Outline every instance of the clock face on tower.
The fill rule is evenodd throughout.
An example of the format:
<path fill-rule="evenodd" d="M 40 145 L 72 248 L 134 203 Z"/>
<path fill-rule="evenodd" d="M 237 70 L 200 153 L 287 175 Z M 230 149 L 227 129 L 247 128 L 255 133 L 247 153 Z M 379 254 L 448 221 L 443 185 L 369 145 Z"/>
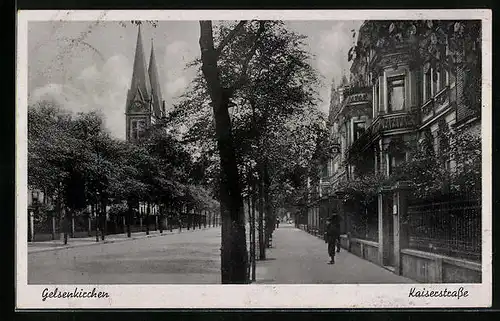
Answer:
<path fill-rule="evenodd" d="M 142 103 L 139 101 L 134 101 L 133 103 L 132 101 L 131 109 L 134 111 L 140 111 L 142 106 Z"/>

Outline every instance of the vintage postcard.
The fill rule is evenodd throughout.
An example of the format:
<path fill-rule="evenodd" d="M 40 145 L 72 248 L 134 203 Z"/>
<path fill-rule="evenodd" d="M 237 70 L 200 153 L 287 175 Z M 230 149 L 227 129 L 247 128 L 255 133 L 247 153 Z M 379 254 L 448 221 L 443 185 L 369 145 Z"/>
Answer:
<path fill-rule="evenodd" d="M 487 10 L 198 11 L 22 11 L 18 12 L 17 46 L 16 167 L 16 309 L 141 308 L 366 308 L 489 307 L 492 299 L 492 222 L 491 151 L 492 14 Z"/>

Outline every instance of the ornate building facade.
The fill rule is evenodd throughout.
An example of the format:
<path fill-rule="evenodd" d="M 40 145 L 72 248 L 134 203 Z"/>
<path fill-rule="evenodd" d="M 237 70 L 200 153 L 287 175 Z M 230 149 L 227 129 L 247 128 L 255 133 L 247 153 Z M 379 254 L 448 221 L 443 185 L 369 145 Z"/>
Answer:
<path fill-rule="evenodd" d="M 408 161 L 413 150 L 418 149 L 422 140 L 429 139 L 435 154 L 444 159 L 443 167 L 451 173 L 456 165 L 453 155 L 441 152 L 443 138 L 438 133 L 445 131 L 450 133 L 446 145 L 452 144 L 454 135 L 464 131 L 480 137 L 480 114 L 474 111 L 464 102 L 463 95 L 467 74 L 458 64 L 441 63 L 438 68 L 425 61 L 416 65 L 409 47 L 403 41 L 400 45 L 376 51 L 372 50 L 352 60 L 350 81 L 344 78 L 339 86 L 332 86 L 329 117 L 332 140 L 336 143 L 338 152 L 320 169 L 320 180 L 318 193 L 307 206 L 307 230 L 322 237 L 326 217 L 336 213 L 342 217 L 342 244 L 351 252 L 400 274 L 407 275 L 421 281 L 442 282 L 448 275 L 439 262 L 434 265 L 437 255 L 426 253 L 431 263 L 419 256 L 413 249 L 428 251 L 428 246 L 443 244 L 442 248 L 452 247 L 437 237 L 429 244 L 432 235 L 409 233 L 407 229 L 422 229 L 422 224 L 438 224 L 439 218 L 430 223 L 421 218 L 428 214 L 414 208 L 413 217 L 400 218 L 408 212 L 408 204 L 402 203 L 403 193 L 400 185 L 378 190 L 378 197 L 364 203 L 360 201 L 345 201 L 346 182 L 370 176 L 389 178 L 404 163 Z M 469 261 L 462 270 L 451 257 L 474 253 L 470 258 L 480 254 L 480 229 L 476 226 L 462 231 L 476 240 L 479 232 L 479 242 L 470 242 L 458 252 L 449 252 L 450 274 L 462 272 L 462 276 L 448 276 L 455 281 L 477 281 L 480 277 L 480 265 Z M 480 224 L 480 206 L 462 206 L 453 213 L 467 212 L 470 218 L 459 224 L 466 225 Z M 371 36 L 365 21 L 359 32 L 359 40 Z M 444 224 L 451 235 L 457 238 L 454 242 L 461 242 L 457 233 L 458 228 L 452 229 L 449 222 Z M 439 215 L 456 215 L 448 210 Z M 440 249 L 432 248 L 429 252 L 438 253 Z M 431 226 L 426 233 L 435 233 Z M 411 225 L 417 216 L 421 220 Z M 470 208 L 474 208 L 474 215 L 470 215 Z M 431 275 L 439 270 L 438 276 Z M 416 268 L 422 271 L 412 271 Z"/>

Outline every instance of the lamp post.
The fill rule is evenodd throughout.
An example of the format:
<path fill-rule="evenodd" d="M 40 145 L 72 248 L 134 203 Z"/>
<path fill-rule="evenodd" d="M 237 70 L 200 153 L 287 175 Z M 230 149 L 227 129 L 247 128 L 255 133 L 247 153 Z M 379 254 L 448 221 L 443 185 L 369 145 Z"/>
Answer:
<path fill-rule="evenodd" d="M 32 209 L 28 211 L 28 219 L 29 217 L 28 225 L 29 223 L 28 230 L 28 241 L 30 242 L 34 241 L 34 214 L 38 214 L 39 204 L 39 191 L 37 190 L 33 190 L 32 193 Z M 35 211 L 35 213 L 32 212 Z"/>

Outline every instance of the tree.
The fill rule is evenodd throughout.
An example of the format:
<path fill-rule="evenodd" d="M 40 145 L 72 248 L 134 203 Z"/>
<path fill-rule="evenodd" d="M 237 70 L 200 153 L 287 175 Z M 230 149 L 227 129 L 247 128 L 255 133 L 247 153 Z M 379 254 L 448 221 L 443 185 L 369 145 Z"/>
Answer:
<path fill-rule="evenodd" d="M 196 145 L 195 151 L 201 155 L 200 159 L 208 170 L 208 179 L 216 183 L 219 173 L 224 177 L 223 161 L 220 151 L 220 141 L 217 135 L 217 118 L 214 109 L 216 105 L 211 96 L 213 92 L 207 79 L 207 61 L 217 62 L 217 68 L 211 75 L 218 75 L 219 85 L 225 99 L 224 108 L 231 108 L 224 116 L 232 138 L 239 143 L 232 146 L 233 170 L 239 174 L 238 186 L 247 186 L 246 191 L 259 190 L 261 221 L 265 212 L 269 224 L 273 220 L 276 202 L 272 201 L 279 193 L 279 189 L 270 186 L 282 186 L 279 180 L 286 177 L 285 172 L 300 172 L 299 168 L 307 166 L 315 146 L 317 132 L 314 124 L 320 119 L 317 109 L 317 75 L 309 63 L 310 56 L 304 48 L 303 37 L 288 30 L 283 22 L 275 21 L 238 22 L 234 27 L 222 22 L 209 30 L 204 39 L 210 38 L 208 50 L 216 59 L 207 54 L 199 61 L 195 61 L 193 65 L 201 64 L 200 74 L 194 81 L 190 90 L 170 116 L 184 127 L 189 116 L 189 124 L 184 134 L 184 141 Z M 271 230 L 265 232 L 260 228 L 261 251 L 265 249 L 265 238 L 269 238 Z M 221 184 L 211 184 L 217 186 L 222 204 L 224 191 Z M 255 182 L 254 177 L 258 182 L 255 189 L 249 189 Z M 265 252 L 261 252 L 261 259 L 265 257 Z M 293 136 L 295 132 L 300 132 L 297 137 Z M 220 44 L 216 50 L 214 43 Z M 295 143 L 292 138 L 300 138 Z M 259 226 L 263 227 L 263 220 Z"/>
<path fill-rule="evenodd" d="M 247 283 L 247 277 L 246 273 L 247 257 L 245 226 L 240 181 L 236 159 L 232 129 L 229 114 L 229 103 L 234 93 L 246 79 L 248 65 L 255 53 L 259 39 L 265 27 L 265 22 L 259 22 L 257 30 L 244 33 L 246 46 L 239 47 L 245 53 L 242 60 L 232 62 L 234 66 L 241 68 L 241 72 L 237 74 L 227 72 L 217 65 L 221 55 L 228 43 L 234 40 L 243 30 L 248 21 L 241 21 L 228 33 L 222 36 L 219 45 L 215 48 L 214 41 L 212 21 L 200 21 L 200 43 L 202 70 L 210 96 L 215 124 L 215 131 L 221 166 L 221 214 L 223 221 L 222 230 L 222 258 L 221 263 L 222 283 Z"/>
<path fill-rule="evenodd" d="M 52 192 L 56 201 L 56 211 L 60 217 L 63 224 L 64 240 L 65 245 L 68 239 L 69 227 L 72 211 L 83 207 L 85 203 L 84 198 L 84 180 L 77 166 L 83 162 L 83 155 L 79 152 L 84 146 L 83 142 L 75 136 L 71 129 L 73 125 L 71 115 L 63 112 L 57 105 L 48 101 L 43 101 L 28 108 L 28 185 L 33 188 L 39 188 L 46 192 Z"/>

